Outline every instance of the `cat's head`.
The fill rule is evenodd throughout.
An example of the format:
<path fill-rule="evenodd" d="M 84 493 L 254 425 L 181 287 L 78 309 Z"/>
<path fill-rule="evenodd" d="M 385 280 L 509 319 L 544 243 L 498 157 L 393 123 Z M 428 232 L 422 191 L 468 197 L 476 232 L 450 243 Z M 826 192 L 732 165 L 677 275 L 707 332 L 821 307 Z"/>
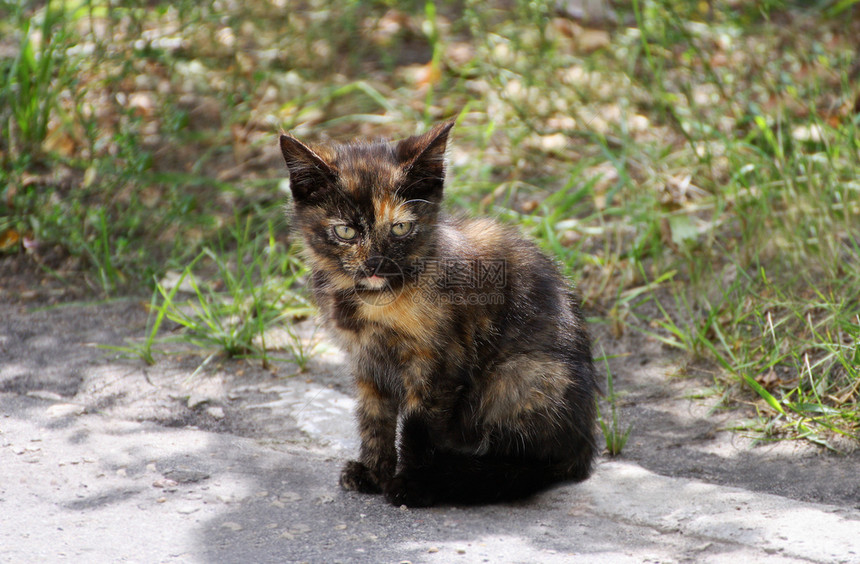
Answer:
<path fill-rule="evenodd" d="M 308 146 L 291 136 L 281 135 L 280 146 L 289 171 L 294 210 L 294 225 L 302 235 L 314 270 L 325 273 L 328 281 L 338 288 L 373 292 L 398 288 L 416 272 L 417 264 L 433 252 L 445 172 L 445 150 L 449 131 L 455 122 L 449 121 L 436 126 L 426 133 L 395 142 L 357 142 L 339 145 Z"/>

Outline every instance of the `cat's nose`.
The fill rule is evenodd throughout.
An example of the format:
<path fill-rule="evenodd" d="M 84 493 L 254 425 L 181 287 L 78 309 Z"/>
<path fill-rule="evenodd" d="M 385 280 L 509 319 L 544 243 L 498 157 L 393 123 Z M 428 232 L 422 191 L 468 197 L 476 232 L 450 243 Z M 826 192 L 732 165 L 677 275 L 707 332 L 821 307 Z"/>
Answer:
<path fill-rule="evenodd" d="M 365 260 L 365 270 L 369 276 L 376 275 L 384 275 L 382 266 L 385 259 L 385 257 L 378 255 L 374 255 Z"/>
<path fill-rule="evenodd" d="M 379 255 L 373 255 L 366 259 L 364 263 L 364 275 L 369 276 L 376 276 L 384 278 L 389 277 L 398 277 L 403 275 L 401 268 L 391 259 L 387 257 Z"/>

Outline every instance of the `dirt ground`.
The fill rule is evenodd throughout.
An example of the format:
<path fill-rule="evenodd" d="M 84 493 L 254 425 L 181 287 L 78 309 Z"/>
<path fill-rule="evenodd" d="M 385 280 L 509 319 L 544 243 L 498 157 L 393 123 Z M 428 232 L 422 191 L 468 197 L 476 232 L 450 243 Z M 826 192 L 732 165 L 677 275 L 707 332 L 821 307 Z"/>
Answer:
<path fill-rule="evenodd" d="M 278 412 L 277 385 L 295 378 L 349 395 L 351 382 L 337 353 L 318 354 L 300 375 L 293 364 L 284 361 L 264 370 L 259 361 L 216 359 L 194 374 L 209 353 L 193 349 L 158 356 L 154 367 L 106 348 L 144 339 L 147 296 L 131 296 L 102 302 L 72 270 L 62 282 L 23 256 L 0 259 L 0 392 L 5 402 L 24 397 L 72 404 L 89 413 L 99 413 L 130 420 L 153 422 L 164 427 L 187 427 L 263 440 L 272 439 L 306 444 L 307 439 L 294 420 Z M 714 384 L 711 375 L 679 376 L 679 360 L 664 347 L 631 331 L 616 340 L 600 325 L 591 328 L 595 341 L 610 356 L 622 424 L 633 424 L 631 438 L 619 459 L 633 461 L 659 475 L 689 478 L 807 501 L 860 508 L 860 452 L 838 454 L 796 440 L 755 444 L 751 438 L 725 430 L 752 415 L 748 410 L 714 408 L 719 397 L 699 393 Z M 303 333 L 318 336 L 311 319 L 302 325 Z M 69 257 L 54 257 L 55 266 L 65 264 Z"/>

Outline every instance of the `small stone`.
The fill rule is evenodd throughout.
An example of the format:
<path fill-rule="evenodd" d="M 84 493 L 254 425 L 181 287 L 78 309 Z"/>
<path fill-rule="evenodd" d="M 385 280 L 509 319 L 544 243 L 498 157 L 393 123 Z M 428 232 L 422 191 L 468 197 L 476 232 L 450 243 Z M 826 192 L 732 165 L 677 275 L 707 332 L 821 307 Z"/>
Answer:
<path fill-rule="evenodd" d="M 187 408 L 193 409 L 203 404 L 211 402 L 211 398 L 207 396 L 200 394 L 191 394 L 187 401 Z"/>
<path fill-rule="evenodd" d="M 27 396 L 45 400 L 50 401 L 62 401 L 62 396 L 56 393 L 45 390 L 35 390 L 27 392 Z"/>
<path fill-rule="evenodd" d="M 538 137 L 538 145 L 545 151 L 551 153 L 560 153 L 566 150 L 569 144 L 569 139 L 563 134 L 557 133 L 555 134 L 547 135 Z M 527 210 L 527 214 L 537 208 L 537 201 L 532 200 L 534 203 L 534 208 Z"/>
<path fill-rule="evenodd" d="M 279 501 L 287 503 L 292 502 L 300 501 L 303 497 L 299 494 L 291 491 L 281 493 L 278 497 Z"/>
<path fill-rule="evenodd" d="M 466 550 L 464 549 L 457 549 L 456 553 L 462 555 L 466 553 Z"/>
<path fill-rule="evenodd" d="M 205 410 L 208 415 L 216 419 L 222 419 L 226 416 L 223 408 L 218 406 L 210 406 Z"/>
<path fill-rule="evenodd" d="M 435 547 L 431 547 L 426 551 L 429 553 L 435 553 L 439 552 L 439 548 L 434 546 Z"/>
<path fill-rule="evenodd" d="M 302 523 L 298 523 L 290 527 L 289 532 L 293 534 L 303 534 L 311 531 L 311 527 L 307 525 Z"/>
<path fill-rule="evenodd" d="M 153 487 L 166 489 L 173 488 L 175 489 L 178 484 L 176 481 L 166 478 L 164 479 L 155 480 L 152 484 Z"/>
<path fill-rule="evenodd" d="M 163 473 L 164 477 L 176 483 L 196 483 L 207 479 L 211 476 L 207 472 L 185 468 L 176 468 L 168 470 Z"/>
<path fill-rule="evenodd" d="M 339 524 L 339 525 L 334 526 L 335 530 L 345 530 L 347 529 L 347 525 L 343 524 Z"/>
<path fill-rule="evenodd" d="M 230 530 L 234 532 L 237 532 L 243 530 L 243 527 L 239 524 L 235 522 L 228 521 L 221 524 L 221 527 Z"/>
<path fill-rule="evenodd" d="M 47 416 L 51 418 L 61 418 L 69 416 L 77 416 L 83 414 L 85 411 L 85 407 L 81 405 L 66 403 L 61 403 L 50 406 L 46 411 Z"/>
<path fill-rule="evenodd" d="M 796 140 L 804 142 L 821 142 L 825 134 L 821 126 L 817 124 L 810 125 L 812 126 L 805 125 L 797 127 L 792 130 L 792 137 Z"/>

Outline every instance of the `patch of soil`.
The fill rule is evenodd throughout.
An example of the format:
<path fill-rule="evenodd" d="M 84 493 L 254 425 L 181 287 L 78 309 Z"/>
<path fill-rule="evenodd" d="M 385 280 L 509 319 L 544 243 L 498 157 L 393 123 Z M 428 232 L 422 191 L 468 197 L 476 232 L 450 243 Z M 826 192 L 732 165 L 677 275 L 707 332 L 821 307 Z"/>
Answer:
<path fill-rule="evenodd" d="M 66 249 L 59 244 L 45 248 L 37 248 L 27 252 L 19 252 L 8 254 L 0 254 L 0 304 L 25 304 L 35 307 L 45 307 L 71 301 L 96 297 L 95 292 L 88 286 L 81 258 L 70 255 Z"/>
<path fill-rule="evenodd" d="M 685 368 L 681 357 L 655 340 L 630 330 L 619 339 L 598 326 L 595 336 L 602 344 L 607 355 L 617 356 L 609 361 L 614 380 L 622 429 L 632 426 L 630 438 L 619 458 L 636 462 L 645 468 L 662 475 L 693 478 L 712 483 L 778 495 L 798 500 L 860 507 L 860 452 L 853 443 L 844 445 L 850 452 L 841 454 L 801 441 L 785 440 L 761 441 L 751 433 L 729 430 L 756 416 L 752 407 L 727 409 L 719 405 L 720 397 L 714 390 L 714 376 L 704 371 Z"/>

